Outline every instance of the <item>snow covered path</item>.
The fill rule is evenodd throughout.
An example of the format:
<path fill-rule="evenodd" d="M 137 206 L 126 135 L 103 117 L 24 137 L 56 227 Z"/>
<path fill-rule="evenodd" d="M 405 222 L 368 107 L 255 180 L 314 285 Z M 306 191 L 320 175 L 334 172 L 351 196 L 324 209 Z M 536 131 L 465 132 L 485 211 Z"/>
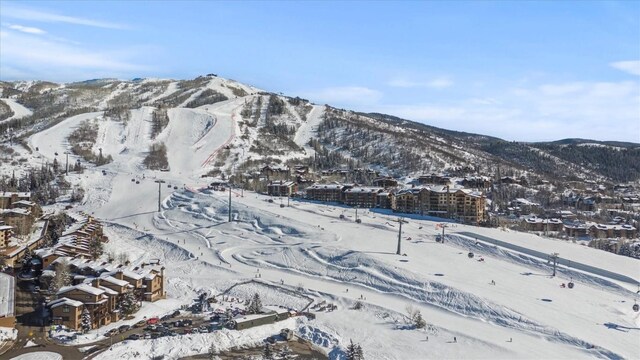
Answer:
<path fill-rule="evenodd" d="M 17 119 L 25 117 L 30 115 L 34 112 L 20 104 L 13 99 L 5 98 L 0 98 L 0 101 L 2 101 L 10 107 L 14 114 L 10 117 L 0 122 L 0 123 L 8 121 L 13 119 Z"/>

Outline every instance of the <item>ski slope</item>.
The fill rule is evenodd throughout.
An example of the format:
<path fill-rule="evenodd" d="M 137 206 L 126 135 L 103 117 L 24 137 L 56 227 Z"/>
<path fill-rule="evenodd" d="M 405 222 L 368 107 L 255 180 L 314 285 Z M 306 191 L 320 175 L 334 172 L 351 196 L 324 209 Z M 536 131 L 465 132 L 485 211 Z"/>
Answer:
<path fill-rule="evenodd" d="M 25 117 L 30 115 L 34 112 L 20 104 L 14 100 L 9 98 L 0 98 L 0 101 L 2 101 L 10 107 L 14 114 L 10 117 L 0 122 L 0 123 L 11 120 Z"/>
<path fill-rule="evenodd" d="M 427 351 L 435 358 L 583 358 L 588 357 L 633 358 L 638 350 L 637 336 L 632 330 L 639 325 L 638 315 L 630 309 L 634 293 L 615 283 L 603 283 L 591 277 L 575 278 L 576 286 L 573 290 L 560 288 L 560 284 L 570 281 L 568 276 L 549 277 L 550 269 L 544 264 L 534 267 L 525 258 L 515 261 L 505 254 L 477 251 L 486 260 L 468 259 L 466 250 L 453 243 L 435 243 L 435 223 L 427 220 L 412 220 L 403 227 L 403 251 L 407 256 L 395 255 L 397 229 L 391 216 L 362 210 L 358 214 L 364 223 L 356 224 L 344 208 L 295 201 L 292 207 L 280 208 L 278 201 L 269 204 L 267 197 L 251 193 L 244 197 L 233 197 L 233 216 L 238 222 L 226 223 L 227 193 L 195 193 L 188 191 L 177 191 L 163 197 L 162 213 L 153 213 L 155 202 L 138 198 L 133 203 L 145 204 L 147 212 L 138 207 L 129 216 L 108 220 L 121 225 L 142 229 L 148 246 L 153 246 L 153 238 L 187 251 L 191 260 L 180 260 L 168 267 L 177 266 L 178 283 L 188 283 L 191 292 L 202 288 L 223 290 L 208 279 L 215 278 L 222 285 L 251 278 L 260 268 L 261 281 L 301 285 L 318 299 L 330 299 L 340 304 L 345 315 L 322 314 L 314 325 L 300 324 L 299 332 L 312 325 L 315 334 L 335 331 L 332 341 L 319 340 L 319 344 L 328 344 L 328 353 L 337 344 L 344 347 L 349 338 L 359 341 L 371 358 L 418 359 Z M 415 330 L 402 330 L 397 323 L 356 313 L 348 308 L 363 296 L 365 305 L 402 321 L 401 315 L 408 304 L 420 309 L 433 330 L 428 343 L 423 340 L 427 333 Z M 401 349 L 384 346 L 376 335 L 379 330 L 391 339 L 411 343 Z M 170 296 L 190 298 L 189 290 L 170 287 Z M 522 235 L 496 231 L 492 236 L 504 239 L 518 238 Z M 190 263 L 188 272 L 184 268 L 183 261 Z M 554 243 L 547 243 L 548 250 L 553 251 Z M 608 254 L 591 249 L 594 255 Z M 345 212 L 348 220 L 338 219 Z M 449 343 L 455 335 L 458 343 Z"/>
<path fill-rule="evenodd" d="M 51 161 L 69 148 L 65 139 L 84 119 L 96 120 L 100 126 L 95 148 L 113 156 L 113 163 L 68 176 L 69 180 L 89 190 L 79 210 L 95 215 L 105 223 L 111 252 L 126 252 L 133 264 L 160 258 L 166 268 L 168 297 L 176 303 L 187 304 L 201 292 L 219 294 L 233 284 L 258 279 L 274 292 L 265 299 L 281 299 L 278 286 L 320 302 L 325 301 L 339 305 L 334 312 L 318 312 L 316 320 L 291 322 L 298 335 L 309 339 L 327 352 L 330 358 L 340 359 L 350 339 L 361 344 L 368 359 L 474 358 L 517 359 L 638 358 L 640 318 L 631 308 L 638 295 L 633 280 L 640 277 L 639 261 L 559 240 L 548 239 L 529 234 L 449 224 L 445 244 L 434 241 L 442 231 L 435 226 L 443 220 L 406 216 L 401 236 L 402 255 L 396 255 L 398 236 L 398 216 L 386 211 L 359 210 L 360 225 L 354 221 L 354 209 L 336 205 L 294 200 L 288 208 L 285 200 L 248 192 L 232 195 L 232 223 L 228 222 L 228 192 L 197 191 L 204 184 L 201 178 L 227 146 L 237 142 L 237 121 L 245 99 L 238 98 L 193 109 L 179 108 L 169 110 L 169 125 L 154 139 L 150 138 L 151 107 L 133 110 L 127 124 L 104 119 L 101 112 L 73 116 L 29 139 L 35 158 Z M 220 334 L 203 335 L 120 343 L 106 353 L 113 358 L 131 359 L 153 347 L 165 350 L 169 359 L 206 352 L 208 342 L 217 340 Z M 150 145 L 161 140 L 167 145 L 170 169 L 166 172 L 144 170 L 141 163 Z M 254 346 L 270 329 L 253 332 L 234 332 L 228 336 L 230 346 Z M 408 305 L 420 310 L 429 327 L 425 330 L 415 330 L 406 324 L 405 309 Z M 322 107 L 313 107 L 307 124 L 299 129 L 295 142 L 303 143 L 322 113 Z M 562 260 L 556 277 L 550 277 L 551 269 L 541 254 L 559 253 Z M 236 296 L 251 297 L 252 287 L 238 289 Z M 364 311 L 351 310 L 356 301 L 364 303 Z M 560 287 L 571 280 L 577 285 L 572 289 Z M 291 301 L 290 306 L 299 308 L 299 302 Z M 607 276 L 607 272 L 618 274 L 619 278 Z"/>

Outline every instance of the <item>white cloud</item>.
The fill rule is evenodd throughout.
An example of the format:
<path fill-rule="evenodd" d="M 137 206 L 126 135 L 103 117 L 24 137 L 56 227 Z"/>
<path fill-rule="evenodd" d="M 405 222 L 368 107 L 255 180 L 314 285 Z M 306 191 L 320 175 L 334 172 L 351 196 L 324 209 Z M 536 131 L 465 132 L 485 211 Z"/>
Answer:
<path fill-rule="evenodd" d="M 43 37 L 17 32 L 3 30 L 0 34 L 0 53 L 2 57 L 0 63 L 0 74 L 3 80 L 13 80 L 26 79 L 23 74 L 29 74 L 30 79 L 42 79 L 58 81 L 75 80 L 82 80 L 92 77 L 108 77 L 129 76 L 132 72 L 149 71 L 147 67 L 132 62 L 128 60 L 138 54 L 134 51 L 109 51 L 89 49 Z"/>
<path fill-rule="evenodd" d="M 14 24 L 10 24 L 9 23 L 8 28 L 18 31 L 26 33 L 40 35 L 40 34 L 44 34 L 47 33 L 43 30 L 35 27 L 31 27 Z"/>
<path fill-rule="evenodd" d="M 617 69 L 631 74 L 640 76 L 640 60 L 632 60 L 630 61 L 622 61 L 614 62 L 610 64 L 613 67 Z"/>
<path fill-rule="evenodd" d="M 317 103 L 326 103 L 330 104 L 343 105 L 347 104 L 352 105 L 365 105 L 377 103 L 382 97 L 382 93 L 376 90 L 370 89 L 366 87 L 356 86 L 347 86 L 343 87 L 331 87 L 318 90 L 303 92 L 303 96 L 308 98 Z"/>
<path fill-rule="evenodd" d="M 372 111 L 382 112 L 444 128 L 501 137 L 508 140 L 531 141 L 554 140 L 570 137 L 588 138 L 598 140 L 611 140 L 640 142 L 640 81 L 622 81 L 620 82 L 583 82 L 546 84 L 530 88 L 519 88 L 486 98 L 476 98 L 450 103 L 429 103 L 417 105 L 382 105 L 375 107 Z"/>
<path fill-rule="evenodd" d="M 31 9 L 3 4 L 2 11 L 4 17 L 24 20 L 54 23 L 64 23 L 87 26 L 114 29 L 128 29 L 129 26 L 122 24 L 97 20 L 63 15 Z"/>
<path fill-rule="evenodd" d="M 421 81 L 409 80 L 405 78 L 399 77 L 391 80 L 386 84 L 392 87 L 407 88 L 419 88 L 417 87 L 440 89 L 450 87 L 453 85 L 453 81 L 446 77 L 441 77 L 433 79 L 426 81 Z"/>

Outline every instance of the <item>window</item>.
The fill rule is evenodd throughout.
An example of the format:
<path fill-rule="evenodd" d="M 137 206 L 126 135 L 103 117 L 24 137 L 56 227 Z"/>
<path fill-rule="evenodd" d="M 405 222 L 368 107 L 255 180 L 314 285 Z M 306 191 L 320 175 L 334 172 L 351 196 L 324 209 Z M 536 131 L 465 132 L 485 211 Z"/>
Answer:
<path fill-rule="evenodd" d="M 66 306 L 66 304 L 63 308 L 63 313 L 69 313 L 70 311 L 70 310 L 69 306 Z"/>

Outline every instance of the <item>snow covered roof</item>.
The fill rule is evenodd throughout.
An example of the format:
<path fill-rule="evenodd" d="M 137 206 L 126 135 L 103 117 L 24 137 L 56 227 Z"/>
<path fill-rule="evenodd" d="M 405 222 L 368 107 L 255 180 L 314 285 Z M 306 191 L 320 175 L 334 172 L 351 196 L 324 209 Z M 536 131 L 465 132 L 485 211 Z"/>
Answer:
<path fill-rule="evenodd" d="M 10 197 L 14 195 L 17 195 L 17 197 L 24 197 L 29 198 L 31 197 L 31 193 L 29 192 L 1 192 L 0 195 L 0 197 Z"/>
<path fill-rule="evenodd" d="M 308 189 L 334 189 L 338 190 L 343 188 L 346 185 L 340 184 L 314 184 L 310 186 L 309 185 Z"/>
<path fill-rule="evenodd" d="M 233 319 L 236 323 L 242 323 L 251 321 L 267 317 L 273 316 L 273 312 L 268 314 L 255 314 L 239 315 Z"/>
<path fill-rule="evenodd" d="M 118 295 L 118 292 L 111 289 L 107 287 L 101 286 L 99 286 L 99 289 L 103 290 L 106 293 L 110 295 Z"/>
<path fill-rule="evenodd" d="M 271 312 L 275 312 L 277 314 L 284 314 L 289 312 L 289 310 L 288 309 L 276 306 L 265 306 L 260 310 L 265 313 Z"/>
<path fill-rule="evenodd" d="M 291 181 L 288 181 L 280 180 L 278 181 L 273 181 L 267 186 L 285 186 L 289 187 L 295 185 L 295 182 Z"/>
<path fill-rule="evenodd" d="M 144 278 L 144 275 L 128 270 L 123 270 L 120 272 L 122 272 L 124 276 L 131 278 L 135 280 L 139 280 Z"/>
<path fill-rule="evenodd" d="M 378 193 L 384 190 L 383 188 L 379 187 L 355 187 L 345 190 L 345 192 L 350 193 Z"/>
<path fill-rule="evenodd" d="M 13 227 L 8 225 L 0 225 L 0 231 L 6 230 L 10 230 L 14 228 Z"/>
<path fill-rule="evenodd" d="M 147 274 L 144 278 L 146 280 L 153 280 L 156 276 L 157 274 L 152 272 L 152 273 Z"/>
<path fill-rule="evenodd" d="M 519 205 L 534 206 L 539 206 L 539 204 L 531 201 L 527 199 L 521 198 L 517 198 L 513 201 Z"/>
<path fill-rule="evenodd" d="M 105 293 L 105 291 L 101 289 L 85 284 L 79 284 L 79 285 L 63 287 L 57 293 L 57 294 L 61 294 L 74 290 L 78 290 L 94 295 L 101 295 Z"/>
<path fill-rule="evenodd" d="M 62 305 L 66 305 L 74 307 L 78 307 L 83 306 L 82 302 L 64 297 L 52 301 L 48 303 L 47 302 L 47 306 L 51 308 L 55 308 L 60 306 Z"/>
<path fill-rule="evenodd" d="M 114 276 L 108 276 L 100 277 L 101 282 L 102 281 L 106 281 L 119 286 L 125 286 L 130 285 L 127 281 L 118 279 L 113 277 Z"/>
<path fill-rule="evenodd" d="M 31 213 L 30 210 L 22 208 L 13 208 L 11 209 L 4 209 L 0 210 L 0 213 L 9 214 L 11 213 L 21 215 L 28 215 Z"/>
<path fill-rule="evenodd" d="M 560 224 L 563 222 L 559 219 L 555 218 L 548 219 L 538 218 L 534 216 L 534 217 L 527 218 L 525 221 L 532 224 L 535 223 L 548 224 L 546 223 L 553 224 Z"/>
<path fill-rule="evenodd" d="M 34 202 L 25 200 L 22 200 L 12 203 L 15 204 L 30 206 L 34 206 L 37 204 Z"/>

